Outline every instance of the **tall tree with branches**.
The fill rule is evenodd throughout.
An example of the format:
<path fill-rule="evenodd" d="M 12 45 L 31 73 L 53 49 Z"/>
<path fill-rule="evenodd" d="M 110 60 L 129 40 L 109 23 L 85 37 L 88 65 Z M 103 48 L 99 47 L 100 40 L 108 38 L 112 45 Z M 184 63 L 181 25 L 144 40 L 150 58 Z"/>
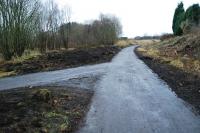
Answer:
<path fill-rule="evenodd" d="M 175 36 L 176 35 L 182 35 L 183 31 L 182 32 L 181 24 L 184 20 L 185 10 L 184 9 L 184 5 L 181 1 L 181 4 L 180 2 L 175 10 L 173 21 L 173 25 L 172 28 Z"/>
<path fill-rule="evenodd" d="M 32 38 L 34 38 L 36 30 L 35 25 L 36 27 L 37 21 L 37 11 L 39 7 L 39 2 L 36 0 L 0 0 L 0 28 L 1 26 L 0 34 L 1 34 L 0 38 L 1 42 L 0 47 L 0 51 L 7 60 L 12 58 L 12 56 L 21 56 L 28 45 L 29 46 L 32 42 Z"/>

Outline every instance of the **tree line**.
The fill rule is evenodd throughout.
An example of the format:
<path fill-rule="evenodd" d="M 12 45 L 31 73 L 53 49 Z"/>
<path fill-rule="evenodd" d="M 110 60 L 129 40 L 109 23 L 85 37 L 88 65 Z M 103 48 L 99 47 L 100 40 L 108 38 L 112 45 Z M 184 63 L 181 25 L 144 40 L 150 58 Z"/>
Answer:
<path fill-rule="evenodd" d="M 4 59 L 9 60 L 13 57 L 21 57 L 25 50 L 29 49 L 33 50 L 38 50 L 42 52 L 46 52 L 50 50 L 54 50 L 67 49 L 70 47 L 87 47 L 97 45 L 110 45 L 114 44 L 117 39 L 122 32 L 122 28 L 119 20 L 117 17 L 110 15 L 100 15 L 99 19 L 89 22 L 91 23 L 83 24 L 75 22 L 71 22 L 71 11 L 70 7 L 66 7 L 62 9 L 58 8 L 58 6 L 53 0 L 49 0 L 43 4 L 40 0 L 0 0 L 0 53 L 3 55 Z"/>
<path fill-rule="evenodd" d="M 193 32 L 200 31 L 200 8 L 199 4 L 194 4 L 188 8 L 187 9 L 187 10 L 184 9 L 184 5 L 182 1 L 181 4 L 180 2 L 175 10 L 173 21 L 173 25 L 172 28 L 175 36 L 176 35 L 180 35 Z"/>

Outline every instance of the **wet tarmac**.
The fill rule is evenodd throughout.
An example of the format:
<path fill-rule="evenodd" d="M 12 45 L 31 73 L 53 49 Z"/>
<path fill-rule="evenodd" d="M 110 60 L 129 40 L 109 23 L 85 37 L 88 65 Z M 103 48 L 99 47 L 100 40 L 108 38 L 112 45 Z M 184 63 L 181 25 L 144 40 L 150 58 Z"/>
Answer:
<path fill-rule="evenodd" d="M 155 74 L 140 60 L 136 56 L 133 51 L 136 46 L 123 49 L 111 62 L 97 65 L 87 66 L 63 70 L 49 72 L 45 72 L 25 75 L 0 79 L 0 90 L 10 89 L 19 87 L 45 85 L 48 84 L 61 86 L 72 85 L 78 86 L 82 88 L 90 88 L 89 84 L 95 86 L 95 95 L 94 95 L 90 110 L 87 115 L 85 125 L 77 133 L 200 133 L 200 120 L 199 116 L 196 116 L 189 106 L 175 95 L 166 83 L 159 79 L 159 77 Z M 87 84 L 79 84 L 79 80 L 84 81 L 85 77 L 87 80 Z M 96 80 L 98 81 L 96 85 Z"/>
<path fill-rule="evenodd" d="M 85 126 L 77 133 L 200 133 L 200 118 L 194 114 L 189 106 L 188 106 L 172 92 L 166 83 L 159 79 L 157 75 L 155 74 L 140 60 L 137 57 L 133 52 L 134 47 L 130 47 L 123 50 L 114 58 L 105 75 L 101 78 L 100 82 L 96 86 L 97 90 L 96 91 L 91 108 L 87 116 Z"/>
<path fill-rule="evenodd" d="M 0 79 L 0 90 L 12 89 L 14 88 L 30 86 L 37 86 L 49 84 L 57 83 L 69 80 L 70 79 L 78 78 L 83 77 L 91 77 L 97 75 L 101 75 L 105 73 L 110 63 L 102 63 L 104 64 L 92 65 L 84 66 L 80 67 L 62 70 L 46 72 L 42 72 L 38 73 L 30 74 L 19 76 L 4 78 Z"/>

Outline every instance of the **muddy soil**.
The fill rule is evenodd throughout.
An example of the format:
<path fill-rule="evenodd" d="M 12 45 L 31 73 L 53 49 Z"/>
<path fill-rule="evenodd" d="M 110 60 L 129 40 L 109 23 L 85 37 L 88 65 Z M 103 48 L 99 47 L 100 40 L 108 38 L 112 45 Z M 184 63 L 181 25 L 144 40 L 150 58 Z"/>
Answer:
<path fill-rule="evenodd" d="M 159 77 L 168 83 L 168 84 L 171 88 L 177 95 L 179 97 L 189 103 L 195 108 L 195 112 L 199 113 L 200 115 L 200 76 L 197 74 L 193 74 L 185 72 L 184 71 L 170 65 L 168 63 L 158 59 L 155 59 L 146 55 L 145 53 L 135 50 L 135 52 L 141 60 L 143 60 L 154 72 L 158 74 Z"/>
<path fill-rule="evenodd" d="M 102 47 L 97 47 L 85 49 L 76 49 L 71 51 L 67 51 L 51 52 L 45 54 L 31 59 L 26 60 L 22 62 L 14 63 L 8 63 L 0 64 L 0 71 L 5 72 L 15 72 L 15 75 L 22 74 L 32 73 L 37 72 L 46 71 L 57 70 L 67 68 L 75 67 L 83 65 L 101 63 L 110 61 L 116 53 L 120 52 L 120 48 L 115 46 L 100 46 Z"/>
<path fill-rule="evenodd" d="M 41 86 L 43 87 L 25 88 L 21 88 L 10 90 L 4 91 L 0 91 L 0 132 L 3 133 L 46 133 L 50 132 L 63 133 L 67 132 L 68 133 L 74 132 L 78 128 L 84 117 L 89 108 L 90 101 L 93 95 L 93 90 L 75 88 L 71 87 L 47 86 Z"/>

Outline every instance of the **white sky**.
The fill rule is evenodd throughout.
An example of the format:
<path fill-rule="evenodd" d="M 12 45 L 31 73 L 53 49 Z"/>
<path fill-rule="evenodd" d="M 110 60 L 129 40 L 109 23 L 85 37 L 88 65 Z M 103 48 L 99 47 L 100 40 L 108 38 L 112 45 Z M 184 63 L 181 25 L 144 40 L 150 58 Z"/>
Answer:
<path fill-rule="evenodd" d="M 122 24 L 123 28 L 123 36 L 133 37 L 146 34 L 147 35 L 152 35 L 164 33 L 171 33 L 172 31 L 172 21 L 174 13 L 174 11 L 180 1 L 181 0 L 56 0 L 60 7 L 64 6 L 63 7 L 67 5 L 71 7 L 72 13 L 72 21 L 80 22 L 83 23 L 88 21 L 89 20 L 97 19 L 98 18 L 100 13 L 116 15 L 120 20 Z M 186 8 L 191 5 L 195 3 L 199 3 L 200 1 L 200 0 L 182 0 Z"/>

